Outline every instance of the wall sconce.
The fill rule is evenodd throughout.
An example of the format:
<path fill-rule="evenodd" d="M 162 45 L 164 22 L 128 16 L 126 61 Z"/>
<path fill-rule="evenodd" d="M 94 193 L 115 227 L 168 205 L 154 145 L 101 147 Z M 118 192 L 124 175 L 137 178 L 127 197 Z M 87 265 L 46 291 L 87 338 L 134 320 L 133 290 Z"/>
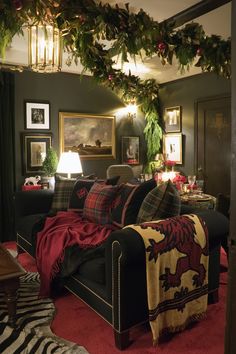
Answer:
<path fill-rule="evenodd" d="M 69 151 L 70 152 L 63 152 L 60 157 L 59 164 L 58 162 L 57 171 L 55 172 L 61 173 L 65 173 L 69 179 L 71 178 L 71 174 L 78 174 L 83 172 L 81 163 L 79 155 L 77 152 L 73 152 Z"/>
<path fill-rule="evenodd" d="M 28 31 L 29 43 L 28 47 L 29 65 L 33 71 L 44 73 L 48 73 L 57 72 L 61 70 L 62 55 L 62 43 L 61 34 L 58 28 L 54 24 L 46 23 L 48 24 L 37 23 L 28 27 Z"/>
<path fill-rule="evenodd" d="M 135 100 L 131 100 L 133 101 L 130 101 L 126 108 L 127 112 L 127 114 L 128 118 L 132 119 L 132 120 L 136 118 L 137 110 L 137 106 Z"/>

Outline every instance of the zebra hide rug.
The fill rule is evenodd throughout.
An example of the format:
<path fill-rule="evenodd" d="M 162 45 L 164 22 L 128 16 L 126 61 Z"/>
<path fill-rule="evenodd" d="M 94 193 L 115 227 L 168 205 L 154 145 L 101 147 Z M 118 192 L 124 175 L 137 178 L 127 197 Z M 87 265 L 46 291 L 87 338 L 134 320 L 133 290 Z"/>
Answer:
<path fill-rule="evenodd" d="M 74 343 L 65 340 L 56 336 L 51 332 L 50 325 L 55 312 L 55 308 L 51 299 L 42 299 L 38 298 L 40 278 L 38 273 L 28 273 L 20 278 L 20 287 L 18 291 L 16 330 L 12 329 L 8 324 L 8 314 L 3 292 L 0 292 L 0 354 L 47 354 L 51 353 L 64 354 L 88 354 L 88 352 L 82 347 Z"/>

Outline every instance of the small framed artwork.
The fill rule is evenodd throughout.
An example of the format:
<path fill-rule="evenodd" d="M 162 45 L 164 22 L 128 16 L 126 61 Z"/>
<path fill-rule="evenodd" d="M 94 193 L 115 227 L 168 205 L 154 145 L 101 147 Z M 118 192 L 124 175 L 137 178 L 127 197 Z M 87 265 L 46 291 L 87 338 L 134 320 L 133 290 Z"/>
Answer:
<path fill-rule="evenodd" d="M 182 126 L 182 113 L 181 106 L 178 106 L 174 107 L 170 107 L 165 109 L 164 120 L 165 127 L 165 131 L 166 133 L 173 132 L 181 132 Z"/>
<path fill-rule="evenodd" d="M 139 152 L 140 148 L 140 140 L 139 136 L 122 136 L 121 145 L 122 159 L 122 163 L 125 164 L 134 165 L 138 165 L 140 162 Z"/>
<path fill-rule="evenodd" d="M 168 133 L 170 134 L 165 134 L 163 137 L 163 152 L 166 160 L 176 161 L 176 164 L 182 164 L 182 134 L 180 133 Z"/>
<path fill-rule="evenodd" d="M 22 155 L 23 175 L 36 174 L 42 174 L 42 165 L 43 161 L 46 156 L 47 151 L 52 145 L 52 134 L 32 134 L 22 133 Z"/>
<path fill-rule="evenodd" d="M 50 106 L 49 102 L 43 102 L 39 103 L 33 102 L 25 102 L 25 108 L 26 116 L 25 127 L 26 129 L 45 130 L 49 130 L 50 128 L 50 119 L 49 114 L 50 110 Z"/>
<path fill-rule="evenodd" d="M 79 153 L 81 159 L 92 159 L 111 158 L 115 158 L 116 154 L 115 149 L 115 116 L 99 115 L 64 112 L 59 112 L 59 128 L 60 148 L 60 152 L 74 151 Z"/>

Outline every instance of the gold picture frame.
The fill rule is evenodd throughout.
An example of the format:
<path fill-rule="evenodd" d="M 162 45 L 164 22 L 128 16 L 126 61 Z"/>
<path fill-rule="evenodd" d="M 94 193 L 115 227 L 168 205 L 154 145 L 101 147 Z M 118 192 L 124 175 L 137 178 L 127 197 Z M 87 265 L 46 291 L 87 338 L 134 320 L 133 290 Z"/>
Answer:
<path fill-rule="evenodd" d="M 165 132 L 168 133 L 173 132 L 171 133 L 177 132 L 181 132 L 182 126 L 182 111 L 181 106 L 174 106 L 176 107 L 171 107 L 165 108 L 164 120 L 165 128 Z"/>
<path fill-rule="evenodd" d="M 60 153 L 71 150 L 79 153 L 81 159 L 111 158 L 115 158 L 116 154 L 115 147 L 116 147 L 115 138 L 115 116 L 102 115 L 86 114 L 67 112 L 59 112 L 59 131 L 60 149 Z"/>
<path fill-rule="evenodd" d="M 166 160 L 176 161 L 176 164 L 182 164 L 182 134 L 180 133 L 168 133 L 170 134 L 165 134 L 163 137 L 163 152 Z"/>

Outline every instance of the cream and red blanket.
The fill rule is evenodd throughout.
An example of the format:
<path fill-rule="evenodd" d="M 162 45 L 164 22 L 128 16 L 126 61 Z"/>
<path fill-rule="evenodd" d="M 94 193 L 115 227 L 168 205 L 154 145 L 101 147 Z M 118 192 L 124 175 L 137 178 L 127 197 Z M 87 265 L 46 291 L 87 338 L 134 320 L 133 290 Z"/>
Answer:
<path fill-rule="evenodd" d="M 148 222 L 138 225 L 128 225 L 141 235 L 145 246 L 146 254 L 147 291 L 149 314 L 149 319 L 153 336 L 153 343 L 157 344 L 160 337 L 165 334 L 176 332 L 182 330 L 192 322 L 202 319 L 205 315 L 207 307 L 208 279 L 208 237 L 207 230 L 202 220 L 197 215 L 184 215 L 176 217 L 170 218 L 164 220 Z"/>

